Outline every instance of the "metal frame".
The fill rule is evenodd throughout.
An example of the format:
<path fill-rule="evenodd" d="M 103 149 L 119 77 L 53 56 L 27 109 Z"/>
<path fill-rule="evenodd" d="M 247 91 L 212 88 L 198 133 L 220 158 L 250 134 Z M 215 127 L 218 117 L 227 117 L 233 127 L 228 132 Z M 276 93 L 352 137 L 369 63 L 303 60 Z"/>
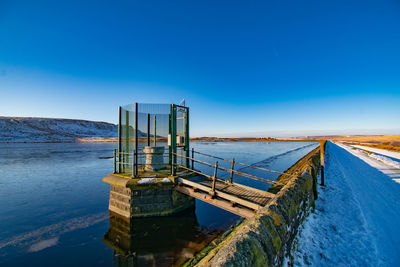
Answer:
<path fill-rule="evenodd" d="M 134 142 L 135 144 L 133 164 L 134 163 L 133 169 L 134 167 L 133 173 L 133 177 L 137 177 L 138 173 L 138 135 L 138 104 L 136 101 L 135 106 L 135 119 L 134 123 L 135 127 L 134 131 Z"/>
<path fill-rule="evenodd" d="M 139 151 L 139 145 L 138 126 L 139 122 L 138 117 L 140 108 L 139 103 L 135 102 L 127 111 L 123 106 L 118 106 L 119 112 L 118 139 L 118 149 L 115 160 L 117 167 L 115 171 L 117 173 L 125 173 L 131 171 L 132 177 L 138 177 L 140 164 L 138 157 Z M 170 106 L 168 128 L 168 133 L 170 137 L 170 143 L 168 147 L 168 163 L 170 166 L 170 175 L 175 176 L 177 171 L 177 164 L 178 160 L 176 154 L 177 152 L 178 154 L 187 157 L 178 162 L 186 167 L 190 169 L 190 145 L 189 122 L 189 108 L 184 106 L 172 104 Z M 145 143 L 147 140 L 147 146 L 151 146 L 151 134 L 153 135 L 154 146 L 157 146 L 157 121 L 159 120 L 158 116 L 154 113 L 154 132 L 151 133 L 151 126 L 152 113 L 147 113 L 147 126 L 145 121 L 144 127 L 147 128 L 147 138 L 143 139 Z M 184 142 L 178 141 L 177 138 L 178 130 L 180 136 L 183 136 Z M 132 138 L 134 141 L 133 147 L 131 143 Z M 168 114 L 168 111 L 162 114 Z M 183 120 L 178 123 L 178 120 Z M 146 114 L 144 114 L 145 118 L 146 120 Z"/>
<path fill-rule="evenodd" d="M 122 109 L 120 105 L 118 109 L 119 111 L 119 116 L 118 133 L 118 152 L 121 153 L 122 151 L 122 137 L 121 139 L 122 130 L 121 117 Z M 120 174 L 122 170 L 121 168 L 121 164 L 118 164 L 118 171 Z M 121 156 L 121 154 L 118 154 L 118 161 L 120 162 L 122 161 Z"/>
<path fill-rule="evenodd" d="M 176 175 L 176 164 L 177 162 L 176 151 L 177 153 L 176 140 L 177 131 L 176 126 L 176 106 L 178 105 L 172 104 L 171 105 L 171 109 L 170 116 L 171 114 L 170 121 L 170 128 L 171 144 L 170 153 L 172 158 L 171 165 L 171 175 L 174 176 Z"/>

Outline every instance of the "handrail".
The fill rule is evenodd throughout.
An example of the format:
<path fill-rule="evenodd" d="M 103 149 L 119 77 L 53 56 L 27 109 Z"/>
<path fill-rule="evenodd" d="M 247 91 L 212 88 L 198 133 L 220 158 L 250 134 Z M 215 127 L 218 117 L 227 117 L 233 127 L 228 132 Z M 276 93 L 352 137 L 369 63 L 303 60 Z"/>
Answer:
<path fill-rule="evenodd" d="M 297 176 L 295 175 L 272 170 L 235 161 L 235 159 L 231 160 L 222 158 L 217 156 L 213 156 L 208 154 L 192 150 L 192 157 L 190 157 L 173 152 L 169 152 L 172 154 L 179 157 L 191 160 L 192 162 L 192 168 L 185 167 L 180 165 L 176 165 L 181 167 L 207 177 L 214 180 L 213 176 L 207 175 L 199 171 L 194 170 L 193 165 L 193 161 L 209 167 L 215 168 L 215 172 L 219 169 L 224 171 L 230 174 L 229 182 L 232 183 L 233 174 L 239 175 L 239 176 L 257 181 L 266 183 L 271 184 L 281 184 L 281 182 L 275 181 L 240 171 L 234 169 L 235 164 L 237 164 L 252 168 L 275 173 L 283 175 L 293 176 Z M 135 156 L 135 153 L 141 160 L 144 159 L 143 154 L 147 154 L 142 152 L 119 152 L 115 150 L 114 153 L 114 172 L 116 172 L 116 165 L 129 165 L 127 166 L 135 165 L 135 163 L 123 162 L 119 160 L 116 160 L 116 155 L 130 155 Z M 194 153 L 214 158 L 228 162 L 232 163 L 232 167 L 230 168 L 218 165 L 218 163 L 214 164 L 210 163 L 194 158 Z M 166 153 L 156 153 L 165 157 L 170 156 L 168 152 Z M 141 164 L 138 163 L 138 165 L 143 165 Z"/>
<path fill-rule="evenodd" d="M 179 166 L 181 168 L 191 171 L 198 174 L 206 177 L 210 179 L 212 179 L 212 176 L 206 174 L 196 170 L 192 169 L 189 168 L 182 165 L 176 165 Z"/>
<path fill-rule="evenodd" d="M 240 176 L 254 180 L 261 182 L 272 184 L 279 184 L 279 182 L 271 180 L 253 175 L 246 173 L 241 172 L 233 169 L 229 169 L 225 167 L 216 165 L 209 163 L 205 162 L 192 158 L 182 155 L 172 152 L 171 153 L 179 157 L 186 158 L 188 158 L 195 161 L 199 163 L 213 168 L 217 168 L 227 172 L 230 173 L 232 172 Z"/>
<path fill-rule="evenodd" d="M 272 170 L 256 166 L 252 165 L 244 164 L 246 163 L 237 162 L 235 161 L 235 164 L 243 165 L 244 166 L 249 167 L 266 171 L 275 173 L 284 175 L 293 176 L 293 175 L 282 172 Z M 211 155 L 204 153 L 196 151 L 193 150 L 193 152 L 198 154 L 214 158 L 221 160 L 222 160 L 233 163 L 234 161 L 232 160 L 226 159 L 216 156 Z"/>

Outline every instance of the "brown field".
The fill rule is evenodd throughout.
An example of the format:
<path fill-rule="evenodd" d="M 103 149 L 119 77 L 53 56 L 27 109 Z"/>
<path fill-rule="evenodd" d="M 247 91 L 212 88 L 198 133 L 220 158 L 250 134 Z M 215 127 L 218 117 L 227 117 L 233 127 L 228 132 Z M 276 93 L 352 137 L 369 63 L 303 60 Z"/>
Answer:
<path fill-rule="evenodd" d="M 400 135 L 356 135 L 352 136 L 322 136 L 304 137 L 305 139 L 312 140 L 318 140 L 322 139 L 334 141 L 344 141 L 350 144 L 357 144 L 377 148 L 400 152 Z"/>

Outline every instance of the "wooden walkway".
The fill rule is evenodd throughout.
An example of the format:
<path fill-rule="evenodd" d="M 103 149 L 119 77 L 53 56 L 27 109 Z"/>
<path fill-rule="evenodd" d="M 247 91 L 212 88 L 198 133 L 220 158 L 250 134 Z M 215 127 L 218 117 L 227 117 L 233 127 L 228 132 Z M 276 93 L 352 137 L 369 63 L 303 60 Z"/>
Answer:
<path fill-rule="evenodd" d="M 206 177 L 198 175 L 188 178 L 178 178 L 178 184 L 175 190 L 198 199 L 238 215 L 243 217 L 250 218 L 261 208 L 267 204 L 274 196 L 274 194 L 246 186 L 220 179 L 216 179 L 215 185 L 215 189 L 213 192 L 212 187 L 213 181 Z"/>

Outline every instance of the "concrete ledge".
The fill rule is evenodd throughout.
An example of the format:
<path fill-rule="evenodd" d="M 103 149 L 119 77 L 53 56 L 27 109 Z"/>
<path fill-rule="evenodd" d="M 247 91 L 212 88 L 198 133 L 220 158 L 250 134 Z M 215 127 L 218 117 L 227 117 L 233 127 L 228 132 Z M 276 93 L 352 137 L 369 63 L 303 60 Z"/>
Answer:
<path fill-rule="evenodd" d="M 115 185 L 119 186 L 126 187 L 127 183 L 132 179 L 125 177 L 124 177 L 120 175 L 114 174 L 110 174 L 108 175 L 102 179 L 102 181 L 111 185 Z"/>

